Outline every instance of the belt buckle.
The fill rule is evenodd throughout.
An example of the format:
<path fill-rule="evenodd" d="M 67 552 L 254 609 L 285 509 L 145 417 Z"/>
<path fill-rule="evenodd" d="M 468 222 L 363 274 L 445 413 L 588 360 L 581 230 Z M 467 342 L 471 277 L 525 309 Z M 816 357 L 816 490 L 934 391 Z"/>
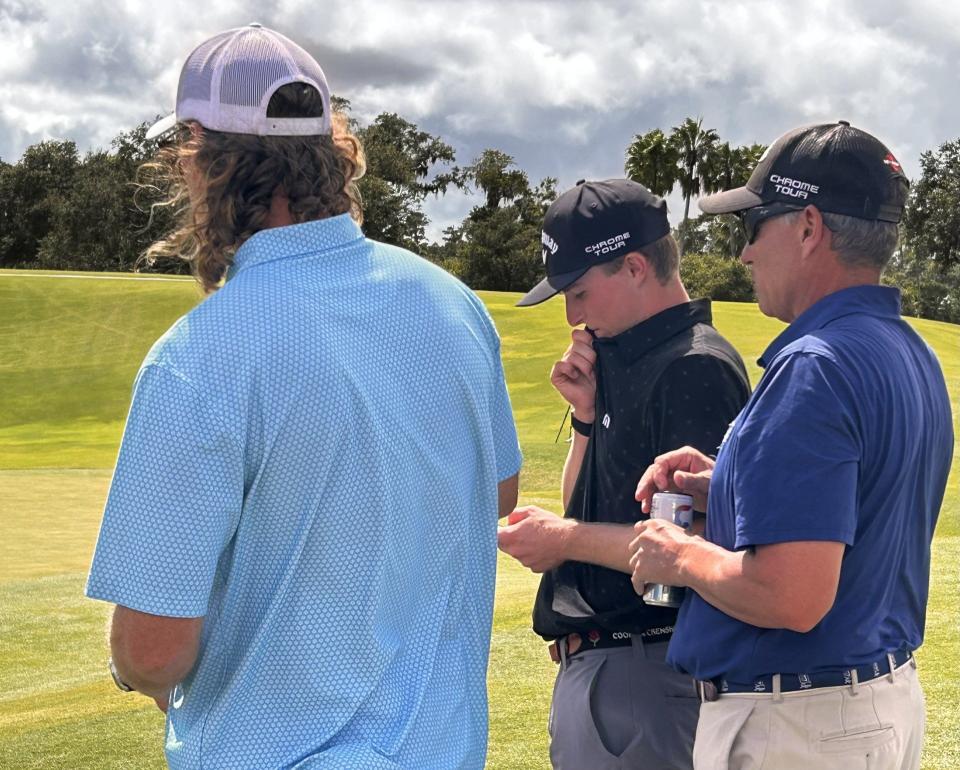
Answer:
<path fill-rule="evenodd" d="M 697 693 L 700 699 L 701 703 L 712 702 L 717 701 L 719 697 L 718 689 L 715 683 L 710 680 L 696 680 L 696 685 Z"/>

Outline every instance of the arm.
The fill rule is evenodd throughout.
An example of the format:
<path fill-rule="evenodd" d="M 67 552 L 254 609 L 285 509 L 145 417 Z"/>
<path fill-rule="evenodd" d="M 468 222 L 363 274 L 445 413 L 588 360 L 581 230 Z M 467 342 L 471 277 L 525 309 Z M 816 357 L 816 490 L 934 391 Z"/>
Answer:
<path fill-rule="evenodd" d="M 566 510 L 582 465 L 589 439 L 574 429 L 572 433 L 573 438 L 563 467 L 561 486 L 561 497 L 564 509 Z M 578 412 L 577 417 L 581 419 Z"/>
<path fill-rule="evenodd" d="M 698 537 L 687 535 L 678 527 L 664 521 L 646 521 L 636 524 L 637 538 L 631 543 L 634 587 L 640 593 L 647 582 L 688 586 L 717 609 L 744 622 L 763 628 L 782 628 L 802 633 L 810 631 L 834 605 L 845 544 L 833 541 L 796 541 L 757 546 L 751 549 L 732 552 Z"/>
<path fill-rule="evenodd" d="M 551 371 L 551 383 L 572 408 L 572 413 L 583 422 L 592 424 L 595 418 L 596 380 L 595 372 L 596 354 L 592 346 L 593 339 L 587 330 L 575 329 L 571 335 L 571 343 L 560 360 L 555 363 Z M 589 438 L 573 430 L 573 440 L 564 465 L 561 482 L 561 498 L 565 509 L 580 471 Z"/>
<path fill-rule="evenodd" d="M 524 506 L 510 513 L 507 524 L 498 531 L 498 547 L 534 572 L 541 573 L 553 568 L 565 561 L 580 561 L 595 564 L 626 573 L 631 574 L 630 557 L 632 552 L 629 547 L 633 536 L 632 526 L 628 524 L 587 523 L 574 519 L 562 518 L 554 513 L 535 506 Z"/>
<path fill-rule="evenodd" d="M 518 498 L 518 482 L 519 474 L 516 474 L 503 480 L 498 483 L 498 519 L 508 515 L 516 505 Z"/>
<path fill-rule="evenodd" d="M 119 676 L 127 684 L 137 691 L 154 698 L 161 709 L 165 711 L 169 691 L 190 672 L 196 661 L 203 618 L 177 618 L 152 615 L 118 605 L 114 609 L 110 631 L 111 654 Z"/>

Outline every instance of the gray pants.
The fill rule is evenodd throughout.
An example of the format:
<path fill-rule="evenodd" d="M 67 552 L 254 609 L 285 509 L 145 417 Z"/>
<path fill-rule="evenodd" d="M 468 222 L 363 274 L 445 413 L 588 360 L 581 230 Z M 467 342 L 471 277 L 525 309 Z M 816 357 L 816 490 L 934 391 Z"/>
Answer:
<path fill-rule="evenodd" d="M 549 721 L 551 764 L 557 770 L 689 770 L 693 767 L 692 752 L 700 705 L 691 677 L 679 674 L 665 663 L 667 642 L 645 643 L 635 635 L 631 646 L 583 651 L 561 663 L 554 689 Z"/>

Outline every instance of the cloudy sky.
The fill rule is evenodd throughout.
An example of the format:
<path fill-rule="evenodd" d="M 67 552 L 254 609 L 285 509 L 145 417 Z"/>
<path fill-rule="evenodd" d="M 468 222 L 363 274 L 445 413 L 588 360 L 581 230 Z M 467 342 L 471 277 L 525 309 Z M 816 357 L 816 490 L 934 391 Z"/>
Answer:
<path fill-rule="evenodd" d="M 201 40 L 221 30 L 257 20 L 288 35 L 316 56 L 336 93 L 351 100 L 355 116 L 365 123 L 382 111 L 394 111 L 452 144 L 464 165 L 489 146 L 509 152 L 535 183 L 547 175 L 559 178 L 561 190 L 579 179 L 622 175 L 624 151 L 633 136 L 656 127 L 668 130 L 688 116 L 699 117 L 731 144 L 766 143 L 798 124 L 845 119 L 876 134 L 892 148 L 911 177 L 919 172 L 919 153 L 960 136 L 960 3 L 943 0 L 807 0 L 803 3 L 754 0 L 638 0 L 619 2 L 428 0 L 275 1 L 79 0 L 71 2 L 0 0 L 0 158 L 13 163 L 28 145 L 47 138 L 73 139 L 82 150 L 107 146 L 114 135 L 172 109 L 179 69 L 186 54 Z M 458 221 L 475 201 L 460 195 L 429 203 L 433 236 L 446 224 Z M 669 199 L 675 218 L 683 213 L 678 196 Z"/>

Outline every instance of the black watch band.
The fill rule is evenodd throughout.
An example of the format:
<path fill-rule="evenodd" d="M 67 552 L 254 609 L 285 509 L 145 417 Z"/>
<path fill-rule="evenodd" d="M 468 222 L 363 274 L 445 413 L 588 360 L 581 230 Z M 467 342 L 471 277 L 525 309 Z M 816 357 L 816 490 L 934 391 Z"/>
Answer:
<path fill-rule="evenodd" d="M 589 423 L 579 420 L 572 412 L 570 416 L 572 429 L 582 435 L 587 437 L 591 436 L 593 428 L 593 423 Z"/>

